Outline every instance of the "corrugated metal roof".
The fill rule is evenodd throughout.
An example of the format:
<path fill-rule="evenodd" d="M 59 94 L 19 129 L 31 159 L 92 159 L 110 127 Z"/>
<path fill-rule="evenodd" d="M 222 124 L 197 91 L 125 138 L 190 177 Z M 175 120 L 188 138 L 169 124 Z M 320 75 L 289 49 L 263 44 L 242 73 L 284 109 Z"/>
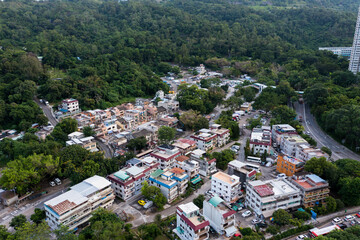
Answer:
<path fill-rule="evenodd" d="M 215 196 L 209 200 L 210 205 L 211 204 L 215 207 L 217 207 L 222 201 L 223 203 L 223 198 L 222 200 L 219 196 Z"/>
<path fill-rule="evenodd" d="M 116 177 L 122 179 L 120 180 L 125 180 L 129 178 L 131 176 L 128 176 L 126 172 L 122 171 L 117 171 L 119 172 L 114 173 L 114 177 L 115 175 Z"/>
<path fill-rule="evenodd" d="M 159 177 L 163 172 L 164 174 L 164 171 L 160 169 L 158 169 L 150 175 L 154 178 L 155 178 Z"/>

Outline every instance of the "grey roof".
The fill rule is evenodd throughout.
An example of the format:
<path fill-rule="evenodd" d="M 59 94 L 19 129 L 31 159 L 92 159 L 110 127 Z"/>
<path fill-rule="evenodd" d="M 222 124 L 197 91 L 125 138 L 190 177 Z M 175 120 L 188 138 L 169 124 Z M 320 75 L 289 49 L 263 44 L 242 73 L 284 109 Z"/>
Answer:
<path fill-rule="evenodd" d="M 127 161 L 126 160 L 126 164 L 133 165 L 131 166 L 135 166 L 140 163 L 141 163 L 141 160 L 140 160 L 136 158 L 133 158 L 131 159 Z"/>

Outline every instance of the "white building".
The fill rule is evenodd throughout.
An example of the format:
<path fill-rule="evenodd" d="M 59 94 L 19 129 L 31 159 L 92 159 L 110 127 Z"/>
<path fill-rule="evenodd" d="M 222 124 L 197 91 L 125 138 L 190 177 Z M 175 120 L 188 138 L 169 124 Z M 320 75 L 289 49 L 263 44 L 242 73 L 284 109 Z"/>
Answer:
<path fill-rule="evenodd" d="M 173 230 L 176 235 L 182 240 L 202 240 L 209 239 L 209 221 L 205 220 L 205 218 L 201 215 L 198 207 L 194 203 L 190 202 L 190 203 L 178 205 L 176 213 L 177 219 L 177 227 Z"/>
<path fill-rule="evenodd" d="M 241 188 L 240 182 L 238 177 L 234 175 L 231 176 L 225 173 L 221 172 L 218 172 L 213 175 L 212 174 L 211 183 L 211 191 L 223 198 L 225 201 L 230 202 L 236 201 L 238 199 L 241 192 L 240 190 Z"/>
<path fill-rule="evenodd" d="M 217 147 L 221 147 L 227 144 L 230 140 L 230 131 L 229 129 L 221 128 L 221 125 L 217 124 L 212 124 L 210 127 L 211 133 L 216 134 L 216 145 Z"/>
<path fill-rule="evenodd" d="M 200 175 L 204 176 L 208 176 L 216 172 L 216 158 L 210 159 L 206 157 L 206 152 L 202 150 L 198 149 L 195 150 L 190 153 L 190 159 L 199 163 L 199 171 Z"/>
<path fill-rule="evenodd" d="M 224 201 L 224 200 L 217 196 L 215 196 L 210 199 L 203 202 L 203 214 L 205 219 L 209 221 L 210 225 L 217 233 L 221 235 L 226 234 L 227 237 L 231 237 L 237 232 L 235 216 L 236 211 L 232 210 Z"/>
<path fill-rule="evenodd" d="M 62 101 L 60 111 L 64 111 L 65 114 L 71 113 L 70 114 L 76 113 L 80 111 L 79 107 L 79 103 L 78 100 L 71 98 L 67 99 L 65 99 Z"/>
<path fill-rule="evenodd" d="M 95 152 L 100 151 L 97 149 L 97 145 L 94 139 L 95 138 L 91 136 L 89 137 L 84 137 L 84 134 L 80 132 L 74 132 L 68 135 L 69 140 L 67 141 L 66 142 L 66 146 L 75 145 L 79 145 L 83 147 L 85 149 L 91 152 Z"/>
<path fill-rule="evenodd" d="M 270 151 L 271 145 L 271 128 L 268 126 L 263 126 L 260 128 L 254 128 L 252 131 L 250 139 L 250 149 L 253 149 L 254 153 L 255 154 L 259 153 L 260 154 L 264 154 L 266 151 L 269 155 Z"/>
<path fill-rule="evenodd" d="M 296 155 L 297 148 L 299 145 L 308 144 L 308 142 L 300 136 L 298 135 L 291 135 L 287 136 L 283 136 L 281 137 L 280 148 L 283 153 L 287 155 L 295 157 Z"/>
<path fill-rule="evenodd" d="M 274 180 L 260 181 L 262 180 L 251 181 L 247 183 L 247 192 L 245 200 L 245 204 L 247 207 L 251 207 L 256 214 L 265 218 L 269 217 L 278 209 L 293 209 L 298 208 L 301 204 L 301 197 L 300 190 L 291 183 L 285 179 L 272 179 Z"/>
<path fill-rule="evenodd" d="M 272 141 L 276 146 L 274 147 L 278 147 L 280 145 L 281 139 L 282 136 L 297 135 L 299 135 L 298 134 L 295 128 L 288 124 L 278 124 L 272 126 Z"/>
<path fill-rule="evenodd" d="M 323 157 L 327 158 L 328 156 L 323 152 L 320 149 L 311 147 L 309 144 L 301 144 L 297 146 L 296 149 L 295 157 L 302 160 L 307 161 L 314 157 L 318 158 Z"/>
<path fill-rule="evenodd" d="M 78 228 L 81 225 L 85 223 L 90 219 L 92 215 L 91 213 L 100 207 L 107 208 L 111 206 L 114 200 L 115 196 L 111 187 L 111 183 L 109 181 L 102 177 L 96 175 L 87 179 L 82 182 L 71 187 L 70 190 L 44 203 L 44 207 L 46 214 L 46 221 L 52 229 L 56 229 L 61 225 L 65 225 L 71 230 Z"/>
<path fill-rule="evenodd" d="M 212 132 L 210 129 L 202 129 L 198 131 L 198 132 L 191 136 L 191 138 L 195 141 L 198 148 L 198 149 L 202 150 L 206 152 L 210 150 L 215 148 L 217 144 L 217 135 L 213 133 Z"/>
<path fill-rule="evenodd" d="M 156 147 L 158 148 L 149 155 L 151 156 L 157 159 L 157 160 L 160 164 L 159 168 L 163 170 L 167 170 L 174 167 L 175 160 L 178 156 L 182 155 L 181 154 L 180 150 L 176 147 L 169 145 L 164 145 L 166 144 Z"/>
<path fill-rule="evenodd" d="M 127 166 L 123 168 L 117 172 L 110 174 L 107 178 L 112 184 L 112 188 L 113 188 L 116 196 L 124 200 L 128 200 L 128 199 L 141 193 L 142 183 L 149 178 L 150 174 L 154 172 L 158 168 L 159 164 L 153 157 L 148 157 L 144 159 L 138 159 L 134 158 L 128 161 L 127 162 Z"/>
<path fill-rule="evenodd" d="M 352 48 L 353 47 L 320 47 L 319 50 L 326 51 L 330 51 L 334 54 L 340 56 L 349 58 L 351 56 Z"/>

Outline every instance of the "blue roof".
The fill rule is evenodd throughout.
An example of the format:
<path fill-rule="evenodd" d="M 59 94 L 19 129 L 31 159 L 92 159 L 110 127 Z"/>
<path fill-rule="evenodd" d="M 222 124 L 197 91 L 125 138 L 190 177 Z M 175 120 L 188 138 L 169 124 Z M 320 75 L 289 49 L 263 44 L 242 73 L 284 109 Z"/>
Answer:
<path fill-rule="evenodd" d="M 133 158 L 131 159 L 127 161 L 126 160 L 126 164 L 129 164 L 133 166 L 138 165 L 136 164 L 141 163 L 141 160 L 140 160 L 136 158 Z"/>
<path fill-rule="evenodd" d="M 68 110 L 64 109 L 60 109 L 61 112 L 68 112 Z"/>
<path fill-rule="evenodd" d="M 217 207 L 220 203 L 224 201 L 223 199 L 218 196 L 215 196 L 209 200 L 209 204 L 210 203 L 215 207 Z"/>
<path fill-rule="evenodd" d="M 311 180 L 316 183 L 325 182 L 325 180 L 318 176 L 314 174 L 310 174 L 312 175 L 307 175 L 307 177 Z"/>

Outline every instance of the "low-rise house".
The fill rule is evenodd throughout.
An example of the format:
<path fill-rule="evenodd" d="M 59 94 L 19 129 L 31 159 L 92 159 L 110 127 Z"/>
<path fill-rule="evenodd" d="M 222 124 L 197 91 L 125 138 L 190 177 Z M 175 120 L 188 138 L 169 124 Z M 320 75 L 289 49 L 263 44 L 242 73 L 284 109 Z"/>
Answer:
<path fill-rule="evenodd" d="M 199 170 L 200 175 L 205 176 L 209 176 L 217 171 L 216 168 L 216 158 L 210 159 L 207 157 L 206 156 L 206 152 L 202 150 L 198 149 L 196 149 L 190 153 L 190 160 L 192 160 L 198 162 L 199 164 L 200 169 Z"/>
<path fill-rule="evenodd" d="M 246 112 L 248 112 L 252 110 L 252 104 L 248 102 L 243 103 L 240 107 L 240 110 L 242 110 Z"/>
<path fill-rule="evenodd" d="M 231 237 L 237 232 L 235 215 L 236 211 L 232 210 L 229 205 L 225 203 L 223 199 L 218 196 L 215 196 L 210 199 L 203 201 L 203 214 L 205 219 L 209 221 L 210 225 L 217 233 L 221 235 L 226 234 L 227 237 Z"/>
<path fill-rule="evenodd" d="M 74 114 L 80 112 L 79 104 L 78 100 L 71 98 L 67 99 L 64 99 L 59 106 L 59 110 L 65 114 Z"/>
<path fill-rule="evenodd" d="M 149 185 L 158 187 L 166 198 L 168 203 L 170 203 L 174 201 L 179 195 L 179 191 L 178 184 L 177 180 L 172 178 L 174 174 L 172 172 L 168 171 L 164 171 L 160 169 L 158 169 L 150 175 L 149 180 Z"/>
<path fill-rule="evenodd" d="M 178 183 L 178 194 L 181 195 L 185 193 L 188 186 L 189 177 L 183 169 L 175 167 L 169 170 L 172 174 L 173 172 L 172 179 L 175 179 Z"/>
<path fill-rule="evenodd" d="M 107 208 L 111 206 L 114 200 L 115 196 L 111 187 L 111 183 L 109 181 L 102 177 L 96 175 L 87 179 L 82 182 L 71 187 L 70 190 L 44 203 L 44 207 L 46 215 L 46 221 L 52 229 L 57 229 L 62 225 L 67 226 L 71 231 L 87 223 L 91 217 L 93 212 L 100 207 Z"/>
<path fill-rule="evenodd" d="M 241 190 L 241 185 L 238 177 L 234 175 L 231 176 L 225 173 L 222 172 L 218 172 L 213 175 L 212 174 L 211 183 L 211 191 L 224 199 L 225 201 L 230 202 L 235 202 L 240 197 L 241 193 L 240 188 Z"/>
<path fill-rule="evenodd" d="M 181 154 L 178 148 L 175 147 L 170 145 L 165 145 L 165 144 L 157 147 L 157 149 L 153 151 L 150 155 L 151 156 L 157 159 L 157 160 L 160 164 L 159 168 L 163 170 L 167 170 L 173 167 L 176 157 L 180 156 Z"/>
<path fill-rule="evenodd" d="M 246 184 L 248 181 L 252 181 L 256 179 L 256 175 L 257 171 L 256 170 L 249 167 L 248 167 L 246 163 L 238 161 L 239 160 L 234 160 L 228 163 L 228 174 L 230 175 L 234 175 L 239 177 L 239 181 L 241 182 L 241 187 L 244 188 L 246 187 Z"/>
<path fill-rule="evenodd" d="M 181 154 L 185 155 L 194 150 L 197 148 L 196 143 L 195 141 L 188 139 L 181 138 L 172 144 L 172 145 L 176 147 L 180 150 Z"/>
<path fill-rule="evenodd" d="M 217 144 L 217 135 L 212 133 L 211 130 L 207 129 L 201 129 L 193 135 L 190 137 L 196 142 L 197 148 L 206 152 L 215 148 Z"/>
<path fill-rule="evenodd" d="M 298 174 L 293 176 L 291 180 L 294 185 L 300 189 L 302 199 L 301 201 L 302 205 L 306 208 L 309 207 L 313 207 L 320 204 L 322 205 L 326 205 L 326 199 L 329 195 L 330 189 L 329 191 L 329 186 L 328 182 L 318 176 L 314 174 Z"/>
<path fill-rule="evenodd" d="M 158 164 L 155 158 L 147 158 L 140 160 L 135 158 L 127 161 L 127 166 L 123 168 L 117 172 L 110 175 L 106 178 L 112 183 L 112 188 L 114 189 L 115 195 L 124 200 L 128 200 L 128 199 L 141 193 L 142 183 L 150 177 L 150 174 L 157 170 L 159 163 Z"/>
<path fill-rule="evenodd" d="M 287 175 L 288 176 L 292 176 L 297 173 L 303 170 L 304 168 L 305 162 L 301 160 L 287 155 L 279 154 L 277 160 L 276 170 L 281 173 L 283 173 Z"/>
<path fill-rule="evenodd" d="M 304 144 L 308 144 L 307 141 L 300 136 L 298 135 L 292 135 L 286 136 L 286 135 L 281 137 L 280 148 L 283 152 L 285 154 L 292 156 L 296 156 L 297 147 Z"/>
<path fill-rule="evenodd" d="M 252 208 L 256 215 L 263 218 L 267 218 L 272 216 L 273 212 L 279 209 L 283 209 L 288 210 L 297 209 L 301 204 L 301 199 L 300 190 L 286 179 L 272 179 L 264 181 L 259 180 L 247 182 L 245 202 L 245 206 Z"/>
<path fill-rule="evenodd" d="M 230 140 L 230 131 L 229 129 L 221 128 L 221 125 L 217 124 L 212 124 L 210 128 L 211 132 L 212 133 L 217 135 L 216 142 L 216 146 L 218 147 L 222 147 L 227 144 Z"/>
<path fill-rule="evenodd" d="M 100 150 L 97 147 L 97 145 L 94 139 L 95 138 L 91 136 L 89 137 L 84 137 L 84 134 L 80 132 L 74 132 L 70 134 L 69 133 L 68 138 L 71 140 L 66 141 L 66 146 L 75 145 L 79 145 L 83 147 L 85 149 L 91 152 L 96 152 Z"/>
<path fill-rule="evenodd" d="M 311 147 L 309 144 L 301 144 L 297 146 L 295 156 L 300 159 L 306 161 L 307 161 L 314 157 L 318 158 L 323 157 L 328 158 L 328 156 L 322 151 L 320 149 Z"/>
<path fill-rule="evenodd" d="M 280 145 L 280 144 L 282 136 L 289 136 L 298 135 L 298 134 L 295 128 L 288 124 L 278 124 L 272 126 L 272 141 L 275 147 L 281 146 Z"/>
<path fill-rule="evenodd" d="M 199 163 L 197 161 L 191 160 L 190 159 L 190 158 L 184 155 L 178 156 L 175 160 L 174 166 L 179 168 L 183 169 L 190 178 L 193 178 L 199 175 L 200 167 Z"/>
<path fill-rule="evenodd" d="M 177 219 L 177 227 L 173 230 L 176 235 L 182 240 L 202 240 L 209 239 L 209 227 L 210 223 L 200 214 L 200 209 L 193 203 L 191 202 L 186 204 L 182 204 L 177 207 L 176 215 Z"/>
<path fill-rule="evenodd" d="M 260 128 L 254 128 L 252 131 L 250 139 L 250 149 L 253 149 L 254 153 L 254 154 L 258 154 L 270 153 L 271 145 L 271 128 L 268 126 L 263 126 Z"/>
<path fill-rule="evenodd" d="M 158 122 L 160 126 L 165 126 L 174 128 L 177 127 L 178 122 L 179 122 L 177 118 L 168 116 L 163 116 L 165 117 L 160 118 Z"/>

